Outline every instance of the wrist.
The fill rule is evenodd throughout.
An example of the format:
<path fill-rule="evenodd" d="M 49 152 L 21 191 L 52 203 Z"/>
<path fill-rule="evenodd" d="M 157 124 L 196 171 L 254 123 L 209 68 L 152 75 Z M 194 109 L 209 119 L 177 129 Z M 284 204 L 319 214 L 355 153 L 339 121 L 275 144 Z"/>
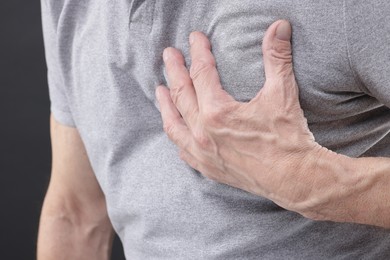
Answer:
<path fill-rule="evenodd" d="M 318 179 L 318 176 L 324 176 L 321 165 L 326 161 L 330 160 L 331 155 L 329 150 L 313 142 L 313 143 L 305 146 L 301 145 L 288 154 L 282 157 L 284 159 L 276 162 L 272 176 L 272 182 L 270 186 L 274 192 L 270 194 L 269 198 L 282 207 L 289 210 L 294 211 L 303 215 L 307 215 L 318 206 L 319 203 L 317 191 L 321 191 L 321 183 L 325 182 Z"/>
<path fill-rule="evenodd" d="M 294 163 L 291 167 L 294 171 L 294 176 L 299 184 L 296 184 L 294 189 L 293 196 L 291 196 L 291 203 L 290 203 L 292 210 L 305 216 L 311 218 L 317 218 L 321 217 L 312 213 L 317 212 L 318 207 L 323 207 L 325 202 L 321 195 L 324 193 L 324 189 L 331 186 L 331 179 L 327 178 L 324 165 L 333 160 L 335 155 L 332 151 L 316 143 L 312 147 L 305 152 L 300 154 L 296 159 Z"/>
<path fill-rule="evenodd" d="M 338 154 L 322 146 L 316 153 L 312 153 L 308 158 L 302 170 L 307 177 L 307 183 L 308 187 L 306 196 L 297 207 L 297 212 L 313 220 L 327 220 L 345 222 L 355 222 L 351 217 L 359 215 L 358 208 L 353 208 L 351 201 L 355 200 L 355 196 L 361 194 L 365 182 L 363 177 L 362 170 L 359 159 L 349 157 L 344 155 Z"/>

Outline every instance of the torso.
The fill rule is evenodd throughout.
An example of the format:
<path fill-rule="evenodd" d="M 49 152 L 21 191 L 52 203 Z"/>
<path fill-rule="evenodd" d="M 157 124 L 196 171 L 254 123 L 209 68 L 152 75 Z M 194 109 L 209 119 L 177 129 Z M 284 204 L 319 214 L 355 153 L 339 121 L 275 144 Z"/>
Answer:
<path fill-rule="evenodd" d="M 179 160 L 176 149 L 165 136 L 154 94 L 155 87 L 161 83 L 166 84 L 161 56 L 164 48 L 170 46 L 181 49 L 189 65 L 188 36 L 192 30 L 201 30 L 210 37 L 223 87 L 238 100 L 245 102 L 254 97 L 264 83 L 261 47 L 261 40 L 267 27 L 275 20 L 283 18 L 289 20 L 293 27 L 293 50 L 294 68 L 300 89 L 300 99 L 311 130 L 319 143 L 335 151 L 352 156 L 376 155 L 390 156 L 390 139 L 386 133 L 390 120 L 389 110 L 378 101 L 362 92 L 350 67 L 345 32 L 342 1 L 253 1 L 245 0 L 223 1 L 101 1 L 72 1 L 75 11 L 67 10 L 77 17 L 69 27 L 77 28 L 71 38 L 63 35 L 64 46 L 68 46 L 71 57 L 63 57 L 62 61 L 68 68 L 65 79 L 69 83 L 68 96 L 75 122 L 81 134 L 97 177 L 106 196 L 109 213 L 113 224 L 120 236 L 129 259 L 171 258 L 272 259 L 286 258 L 305 259 L 335 259 L 362 256 L 373 257 L 377 254 L 390 257 L 390 232 L 369 227 L 349 224 L 317 223 L 282 209 L 267 200 L 206 179 Z M 368 130 L 374 127 L 378 132 Z"/>

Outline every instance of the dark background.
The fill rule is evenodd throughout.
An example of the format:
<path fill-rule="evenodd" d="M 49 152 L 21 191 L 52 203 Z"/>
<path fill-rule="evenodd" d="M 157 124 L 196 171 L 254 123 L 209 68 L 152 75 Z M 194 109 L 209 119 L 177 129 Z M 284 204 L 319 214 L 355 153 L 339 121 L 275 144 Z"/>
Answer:
<path fill-rule="evenodd" d="M 1 141 L 0 146 L 0 259 L 35 259 L 37 235 L 40 211 L 50 177 L 51 159 L 49 132 L 49 102 L 40 13 L 40 0 L 2 0 L 0 4 L 0 134 Z M 112 259 L 116 260 L 124 259 L 120 243 L 116 238 Z"/>

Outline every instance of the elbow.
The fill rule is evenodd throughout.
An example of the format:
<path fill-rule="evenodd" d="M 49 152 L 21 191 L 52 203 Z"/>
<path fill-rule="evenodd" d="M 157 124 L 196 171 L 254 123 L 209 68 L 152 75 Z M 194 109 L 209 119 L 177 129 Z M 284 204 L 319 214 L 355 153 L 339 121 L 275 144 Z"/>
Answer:
<path fill-rule="evenodd" d="M 62 230 L 76 230 L 77 232 L 86 236 L 90 235 L 100 230 L 110 230 L 111 226 L 105 205 L 105 202 L 98 202 L 86 205 L 78 201 L 67 198 L 56 199 L 46 198 L 43 206 L 41 220 L 53 226 L 61 227 Z"/>

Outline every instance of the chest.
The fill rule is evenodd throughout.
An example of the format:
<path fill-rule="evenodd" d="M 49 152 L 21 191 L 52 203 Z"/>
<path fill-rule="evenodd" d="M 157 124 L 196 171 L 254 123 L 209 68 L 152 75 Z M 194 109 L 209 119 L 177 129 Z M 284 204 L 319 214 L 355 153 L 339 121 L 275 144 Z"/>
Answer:
<path fill-rule="evenodd" d="M 135 129 L 145 127 L 145 120 L 138 120 L 140 114 L 148 112 L 151 120 L 149 128 L 153 128 L 159 117 L 154 92 L 157 85 L 167 83 L 164 73 L 162 54 L 165 47 L 172 46 L 181 50 L 189 66 L 191 62 L 189 52 L 188 35 L 195 30 L 204 32 L 210 39 L 223 87 L 239 101 L 245 102 L 254 97 L 263 85 L 265 80 L 261 46 L 263 36 L 269 25 L 277 19 L 286 19 L 291 22 L 293 29 L 293 57 L 294 69 L 300 90 L 300 100 L 309 124 L 336 122 L 352 117 L 377 105 L 376 101 L 368 97 L 361 92 L 350 69 L 345 35 L 342 5 L 336 1 L 324 2 L 302 1 L 298 3 L 291 1 L 250 1 L 246 0 L 222 1 L 138 1 L 122 1 L 108 4 L 98 0 L 90 12 L 88 22 L 81 24 L 79 33 L 75 35 L 72 66 L 74 73 L 71 95 L 76 107 L 85 114 L 89 111 L 95 111 L 97 107 L 110 108 L 102 111 L 94 117 L 95 123 L 100 123 L 106 117 L 106 125 L 117 125 L 116 130 L 124 126 L 119 123 L 132 117 Z"/>

